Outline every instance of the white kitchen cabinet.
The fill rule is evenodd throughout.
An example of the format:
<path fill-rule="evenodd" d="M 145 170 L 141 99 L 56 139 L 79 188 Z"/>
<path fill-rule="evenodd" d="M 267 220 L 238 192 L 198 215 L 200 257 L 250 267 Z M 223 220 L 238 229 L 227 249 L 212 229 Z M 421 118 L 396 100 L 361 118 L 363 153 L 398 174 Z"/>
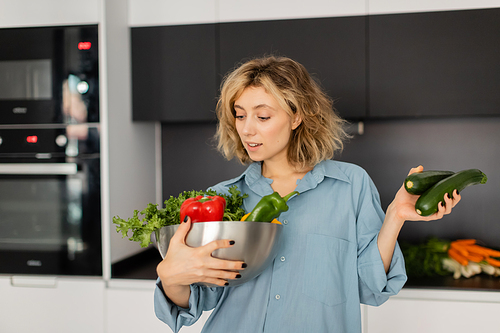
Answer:
<path fill-rule="evenodd" d="M 0 327 L 0 332 L 7 333 L 27 332 L 48 333 L 60 332 L 85 333 L 97 333 L 104 332 L 104 293 L 105 283 L 102 279 L 92 278 L 67 278 L 24 276 L 1 276 L 0 281 Z"/>
<path fill-rule="evenodd" d="M 160 332 L 171 333 L 170 328 L 156 317 L 154 311 L 154 298 L 155 281 L 147 280 L 120 280 L 114 279 L 110 281 L 106 290 L 106 333 Z M 206 312 L 194 325 L 188 327 L 184 327 L 179 331 L 182 333 L 199 333 L 201 330 L 210 312 Z"/>
<path fill-rule="evenodd" d="M 129 25 L 132 27 L 191 24 L 248 21 L 303 18 L 365 15 L 367 11 L 366 6 L 366 1 L 362 0 L 345 1 L 337 0 L 312 0 L 308 1 L 268 0 L 243 1 L 223 0 L 200 0 L 178 1 L 148 0 L 129 0 Z"/>
<path fill-rule="evenodd" d="M 431 0 L 408 0 L 404 1 L 392 0 L 368 0 L 368 14 L 384 14 L 399 13 L 420 12 L 443 11 L 475 9 L 500 7 L 500 0 L 469 0 L 447 1 L 443 0 L 439 1 Z"/>
<path fill-rule="evenodd" d="M 404 289 L 398 294 L 379 307 L 365 306 L 363 333 L 382 333 L 393 332 L 416 333 L 440 333 L 445 332 L 464 333 L 484 331 L 489 332 L 497 332 L 499 328 L 497 315 L 500 311 L 500 292 L 453 291 L 443 290 Z"/>
<path fill-rule="evenodd" d="M 0 1 L 0 28 L 40 26 L 86 24 L 95 24 L 99 22 L 101 0 L 89 0 L 85 1 L 67 0 L 47 0 L 43 1 L 23 0 L 18 0 L 14 1 Z"/>
<path fill-rule="evenodd" d="M 217 22 L 217 0 L 190 0 L 176 1 L 154 0 L 128 0 L 129 12 L 129 26 L 151 26 L 174 25 L 189 24 L 212 23 Z"/>
<path fill-rule="evenodd" d="M 315 0 L 305 1 L 271 0 L 237 1 L 229 0 L 219 0 L 219 18 L 220 22 L 252 21 L 261 20 L 291 19 L 302 18 L 325 17 L 350 16 L 366 15 L 366 0 L 360 0 L 347 1 L 337 0 Z"/>

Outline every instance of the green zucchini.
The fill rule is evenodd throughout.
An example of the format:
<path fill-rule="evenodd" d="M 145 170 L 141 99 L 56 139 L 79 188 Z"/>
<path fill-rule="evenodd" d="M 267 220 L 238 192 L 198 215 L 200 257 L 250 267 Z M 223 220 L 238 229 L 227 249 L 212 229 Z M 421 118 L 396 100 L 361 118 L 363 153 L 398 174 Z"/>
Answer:
<path fill-rule="evenodd" d="M 404 185 L 407 192 L 411 194 L 417 195 L 421 195 L 427 190 L 438 182 L 454 174 L 454 172 L 450 171 L 436 171 L 430 170 L 428 171 L 416 172 L 409 175 L 405 180 Z"/>
<path fill-rule="evenodd" d="M 456 189 L 459 193 L 465 188 L 472 185 L 485 184 L 487 180 L 487 176 L 478 169 L 468 169 L 456 173 L 438 182 L 419 197 L 415 205 L 416 212 L 422 216 L 428 216 L 437 212 L 439 202 L 443 201 L 447 192 L 451 198 L 453 191 Z"/>

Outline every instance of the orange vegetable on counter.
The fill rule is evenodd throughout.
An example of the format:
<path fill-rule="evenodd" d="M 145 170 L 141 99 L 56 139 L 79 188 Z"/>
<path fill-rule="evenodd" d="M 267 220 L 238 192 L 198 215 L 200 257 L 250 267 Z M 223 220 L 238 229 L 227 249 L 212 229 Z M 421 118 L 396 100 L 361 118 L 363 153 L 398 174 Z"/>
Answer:
<path fill-rule="evenodd" d="M 496 267 L 500 267 L 500 260 L 495 259 L 490 257 L 500 257 L 500 251 L 495 250 L 482 246 L 477 245 L 476 240 L 472 239 L 462 239 L 451 242 L 448 252 L 449 257 L 455 260 L 464 266 L 468 266 L 469 261 L 477 263 L 486 262 L 491 265 Z"/>

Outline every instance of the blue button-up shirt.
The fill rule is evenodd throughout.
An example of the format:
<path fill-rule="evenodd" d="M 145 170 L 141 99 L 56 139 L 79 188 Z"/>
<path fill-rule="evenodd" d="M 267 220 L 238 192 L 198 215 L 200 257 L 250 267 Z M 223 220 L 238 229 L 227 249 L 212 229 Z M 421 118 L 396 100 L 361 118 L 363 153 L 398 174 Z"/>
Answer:
<path fill-rule="evenodd" d="M 384 217 L 378 193 L 371 179 L 363 169 L 352 164 L 329 160 L 321 163 L 297 182 L 296 190 L 301 194 L 292 197 L 288 202 L 289 210 L 281 214 L 279 218 L 283 225 L 282 246 L 272 265 L 256 278 L 242 285 L 233 287 L 208 287 L 192 285 L 188 309 L 176 306 L 164 294 L 158 281 L 155 293 L 155 311 L 158 318 L 166 323 L 176 332 L 184 325 L 192 325 L 204 311 L 214 309 L 201 332 L 210 333 L 302 332 L 306 333 L 361 332 L 360 303 L 377 306 L 385 302 L 389 296 L 397 294 L 406 281 L 403 256 L 397 244 L 387 275 L 377 247 L 377 239 Z M 249 212 L 264 195 L 272 194 L 271 180 L 262 176 L 260 163 L 252 163 L 241 176 L 212 187 L 219 193 L 227 193 L 229 186 L 237 185 L 241 192 L 250 195 L 244 201 L 244 209 Z"/>

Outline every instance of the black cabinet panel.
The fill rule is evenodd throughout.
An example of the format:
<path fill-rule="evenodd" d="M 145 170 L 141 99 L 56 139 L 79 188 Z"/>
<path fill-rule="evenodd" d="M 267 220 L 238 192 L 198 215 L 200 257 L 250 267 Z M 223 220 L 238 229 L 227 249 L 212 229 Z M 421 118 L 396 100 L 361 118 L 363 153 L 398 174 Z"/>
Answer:
<path fill-rule="evenodd" d="M 335 106 L 341 115 L 346 118 L 363 118 L 366 113 L 366 60 L 366 48 L 365 37 L 366 17 L 362 16 L 349 17 L 287 20 L 248 22 L 224 23 L 220 24 L 220 57 L 221 77 L 242 61 L 267 54 L 287 56 L 303 64 L 320 82 L 327 92 L 336 102 Z"/>
<path fill-rule="evenodd" d="M 188 190 L 204 190 L 222 181 L 236 177 L 247 168 L 234 159 L 228 161 L 216 150 L 216 143 L 213 139 L 216 129 L 216 125 L 208 123 L 198 123 L 170 124 L 164 123 L 162 126 L 162 162 L 163 194 L 164 200 L 168 199 L 171 195 L 177 197 L 180 192 Z"/>
<path fill-rule="evenodd" d="M 218 88 L 216 72 L 216 24 L 202 24 L 196 25 L 149 27 L 131 28 L 132 62 L 133 120 L 149 120 L 169 122 L 194 121 L 204 121 L 216 119 L 214 113 Z"/>
<path fill-rule="evenodd" d="M 500 113 L 500 9 L 477 10 L 369 16 L 369 116 L 374 117 L 491 115 Z"/>

